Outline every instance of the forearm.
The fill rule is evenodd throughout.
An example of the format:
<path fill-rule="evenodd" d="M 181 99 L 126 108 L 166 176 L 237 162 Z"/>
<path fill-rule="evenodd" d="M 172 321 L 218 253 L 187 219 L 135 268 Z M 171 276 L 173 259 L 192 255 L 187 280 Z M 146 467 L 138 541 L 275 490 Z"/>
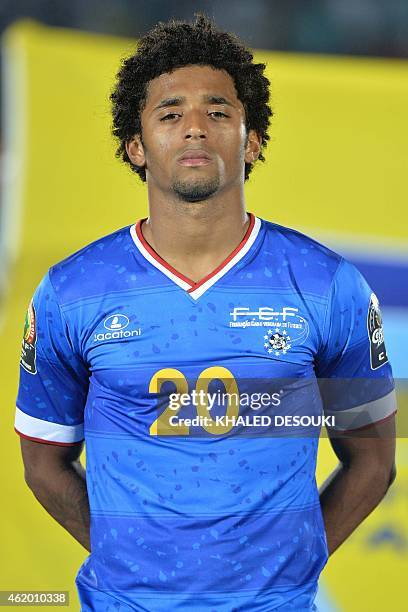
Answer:
<path fill-rule="evenodd" d="M 52 474 L 48 474 L 44 477 L 31 476 L 25 479 L 36 498 L 52 517 L 63 527 L 81 544 L 90 552 L 90 515 L 88 495 L 86 485 L 85 470 L 79 461 L 63 466 Z"/>
<path fill-rule="evenodd" d="M 339 465 L 320 488 L 320 500 L 326 532 L 329 552 L 331 554 L 346 540 L 355 529 L 372 511 L 379 503 L 387 491 L 393 477 L 386 471 L 378 467 L 376 469 L 363 463 L 353 463 L 349 466 Z"/>

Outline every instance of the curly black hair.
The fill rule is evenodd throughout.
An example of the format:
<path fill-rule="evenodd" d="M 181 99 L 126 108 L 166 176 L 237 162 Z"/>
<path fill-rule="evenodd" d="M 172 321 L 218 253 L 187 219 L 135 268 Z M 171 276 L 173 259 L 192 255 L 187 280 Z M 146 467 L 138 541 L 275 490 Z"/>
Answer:
<path fill-rule="evenodd" d="M 267 145 L 269 136 L 267 132 L 272 114 L 269 104 L 269 81 L 264 74 L 265 63 L 253 64 L 253 55 L 234 34 L 217 30 L 215 25 L 205 14 L 197 13 L 193 23 L 172 20 L 166 23 L 160 22 L 140 40 L 135 54 L 123 60 L 120 69 L 117 74 L 115 87 L 110 96 L 113 118 L 112 133 L 119 143 L 115 155 L 130 165 L 132 170 L 138 174 L 143 182 L 147 181 L 145 168 L 134 165 L 127 154 L 125 145 L 137 134 L 141 135 L 141 115 L 146 101 L 147 89 L 149 82 L 160 75 L 188 65 L 206 65 L 225 70 L 233 78 L 238 98 L 244 104 L 247 134 L 250 129 L 255 130 L 261 140 L 261 150 L 258 160 L 265 161 L 262 151 Z M 245 163 L 245 181 L 249 176 L 254 164 Z"/>

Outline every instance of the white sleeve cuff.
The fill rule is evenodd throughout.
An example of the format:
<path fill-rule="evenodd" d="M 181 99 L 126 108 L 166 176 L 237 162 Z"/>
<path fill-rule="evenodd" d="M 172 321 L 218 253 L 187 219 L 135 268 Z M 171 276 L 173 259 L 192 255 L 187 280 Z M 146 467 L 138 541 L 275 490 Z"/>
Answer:
<path fill-rule="evenodd" d="M 335 411 L 325 410 L 325 415 L 334 417 L 335 426 L 330 427 L 330 430 L 339 431 L 346 431 L 360 428 L 366 426 L 371 425 L 383 420 L 397 411 L 397 407 L 395 390 L 393 390 L 382 398 L 348 409 L 340 411 Z"/>
<path fill-rule="evenodd" d="M 65 425 L 32 417 L 16 407 L 15 422 L 15 429 L 17 433 L 23 437 L 38 441 L 64 445 L 78 443 L 84 439 L 84 427 L 83 423 L 75 425 Z"/>

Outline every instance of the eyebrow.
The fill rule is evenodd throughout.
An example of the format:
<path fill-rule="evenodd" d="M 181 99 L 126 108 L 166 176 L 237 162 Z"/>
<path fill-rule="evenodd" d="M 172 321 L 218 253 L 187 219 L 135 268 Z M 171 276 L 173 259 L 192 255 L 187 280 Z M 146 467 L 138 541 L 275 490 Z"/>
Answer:
<path fill-rule="evenodd" d="M 153 110 L 157 110 L 165 107 L 178 106 L 185 102 L 186 98 L 184 97 L 174 97 L 172 98 L 163 99 Z M 229 106 L 234 107 L 234 105 L 223 96 L 211 95 L 203 95 L 203 101 L 212 104 L 220 104 Z"/>

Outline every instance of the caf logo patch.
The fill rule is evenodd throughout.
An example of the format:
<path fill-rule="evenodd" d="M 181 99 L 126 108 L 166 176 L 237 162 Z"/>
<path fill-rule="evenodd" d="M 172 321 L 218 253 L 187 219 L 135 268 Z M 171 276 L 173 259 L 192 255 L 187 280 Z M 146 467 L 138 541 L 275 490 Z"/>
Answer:
<path fill-rule="evenodd" d="M 371 369 L 375 370 L 388 362 L 388 359 L 384 342 L 384 336 L 382 322 L 382 317 L 378 300 L 375 294 L 372 292 L 370 299 L 367 318 L 367 327 L 370 344 L 370 357 Z"/>
<path fill-rule="evenodd" d="M 20 364 L 28 372 L 32 374 L 36 374 L 36 326 L 35 311 L 33 303 L 33 300 L 31 300 L 27 310 L 25 321 Z"/>

